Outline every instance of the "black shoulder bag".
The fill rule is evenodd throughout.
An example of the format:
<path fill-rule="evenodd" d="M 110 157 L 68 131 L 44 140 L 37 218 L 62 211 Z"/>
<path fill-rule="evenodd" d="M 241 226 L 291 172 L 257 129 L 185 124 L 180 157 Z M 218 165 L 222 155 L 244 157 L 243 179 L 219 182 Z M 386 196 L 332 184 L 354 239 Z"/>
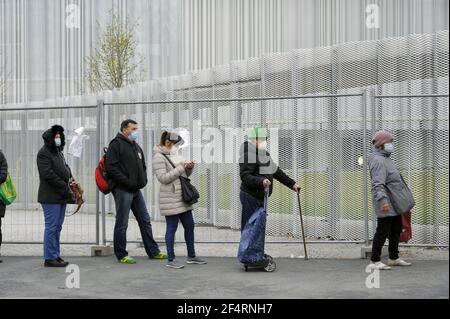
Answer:
<path fill-rule="evenodd" d="M 182 192 L 182 196 L 183 202 L 184 202 L 191 205 L 197 203 L 199 198 L 199 193 L 195 186 L 191 184 L 191 182 L 189 178 L 182 176 L 179 177 L 180 180 Z M 169 162 L 173 167 L 173 168 L 177 168 L 166 154 L 162 154 Z"/>

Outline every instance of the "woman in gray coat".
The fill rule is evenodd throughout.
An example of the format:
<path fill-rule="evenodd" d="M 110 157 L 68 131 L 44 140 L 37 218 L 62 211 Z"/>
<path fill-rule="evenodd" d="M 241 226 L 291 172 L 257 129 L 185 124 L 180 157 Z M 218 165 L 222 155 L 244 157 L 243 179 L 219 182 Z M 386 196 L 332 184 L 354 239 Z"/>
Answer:
<path fill-rule="evenodd" d="M 206 262 L 195 255 L 194 242 L 194 222 L 192 212 L 192 206 L 183 201 L 182 196 L 181 184 L 179 178 L 181 176 L 187 177 L 191 174 L 195 163 L 184 160 L 181 156 L 177 154 L 178 147 L 183 143 L 183 139 L 177 134 L 164 131 L 161 137 L 160 144 L 154 147 L 155 154 L 153 158 L 153 172 L 160 184 L 159 200 L 160 212 L 166 219 L 166 233 L 165 237 L 168 256 L 168 260 L 167 267 L 178 269 L 183 268 L 183 264 L 179 263 L 175 260 L 174 245 L 175 234 L 180 220 L 184 228 L 184 232 L 188 255 L 187 264 L 206 264 Z"/>
<path fill-rule="evenodd" d="M 400 173 L 390 156 L 394 149 L 393 141 L 394 141 L 393 135 L 389 132 L 383 130 L 376 132 L 372 140 L 373 150 L 369 156 L 368 161 L 371 178 L 374 211 L 377 217 L 377 228 L 373 240 L 371 262 L 370 266 L 374 269 L 385 270 L 391 269 L 391 266 L 410 266 L 411 264 L 399 258 L 398 249 L 402 227 L 402 220 L 400 215 L 393 207 L 390 199 L 386 190 L 386 185 L 390 183 L 402 183 Z M 381 262 L 381 256 L 382 248 L 387 238 L 389 239 L 389 259 L 387 265 Z"/>

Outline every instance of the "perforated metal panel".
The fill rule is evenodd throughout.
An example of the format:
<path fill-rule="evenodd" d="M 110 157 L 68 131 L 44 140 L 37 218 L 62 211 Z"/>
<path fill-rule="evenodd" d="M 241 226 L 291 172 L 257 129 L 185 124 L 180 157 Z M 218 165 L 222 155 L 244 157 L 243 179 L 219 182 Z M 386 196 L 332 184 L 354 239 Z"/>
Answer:
<path fill-rule="evenodd" d="M 367 152 L 371 151 L 370 141 L 374 131 L 381 128 L 393 130 L 399 144 L 398 151 L 393 157 L 405 173 L 405 163 L 418 163 L 419 175 L 433 166 L 436 173 L 447 170 L 448 139 L 442 137 L 448 130 L 448 110 L 444 107 L 446 98 L 428 98 L 426 103 L 399 98 L 379 99 L 373 95 L 440 93 L 448 93 L 448 59 L 436 52 L 448 52 L 448 41 L 443 33 L 375 41 L 347 43 L 339 46 L 300 50 L 279 54 L 273 54 L 178 77 L 178 84 L 169 88 L 160 85 L 159 95 L 151 95 L 155 99 L 195 100 L 208 99 L 231 99 L 324 94 L 358 94 L 367 89 L 367 129 L 364 135 L 363 96 L 330 97 L 310 99 L 196 102 L 159 106 L 166 117 L 164 128 L 170 129 L 170 109 L 174 112 L 173 127 L 184 127 L 192 132 L 193 120 L 201 120 L 203 128 L 240 129 L 240 140 L 223 152 L 237 154 L 239 146 L 245 139 L 245 132 L 249 127 L 262 126 L 275 131 L 278 144 L 278 162 L 280 167 L 302 186 L 302 206 L 305 216 L 305 231 L 310 240 L 324 240 L 364 241 L 366 236 L 364 215 L 366 202 L 370 220 L 374 221 L 370 190 L 370 179 L 366 180 L 369 192 L 364 198 L 364 167 L 361 163 L 365 135 Z M 195 209 L 195 219 L 200 228 L 198 237 L 199 241 L 234 241 L 239 239 L 241 206 L 239 200 L 239 176 L 237 163 L 197 163 L 193 181 L 198 187 L 202 197 Z M 417 232 L 413 243 L 448 245 L 448 200 L 443 199 L 448 192 L 448 179 L 444 174 L 434 173 L 436 178 L 413 177 L 409 180 L 419 203 L 413 218 Z M 268 241 L 290 240 L 301 236 L 296 195 L 278 182 L 274 184 L 274 193 L 269 201 Z M 435 113 L 436 125 L 415 127 L 422 119 L 413 120 L 415 112 L 421 116 Z M 203 136 L 191 144 L 205 146 L 211 136 Z M 429 145 L 434 139 L 444 142 L 430 151 Z M 424 217 L 431 206 L 438 212 L 431 217 Z M 369 222 L 369 238 L 373 234 L 375 223 Z M 164 226 L 156 232 L 162 238 Z M 422 152 L 408 151 L 414 146 Z M 155 109 L 156 105 L 149 105 L 145 109 Z M 424 219 L 432 226 L 423 226 Z M 158 205 L 150 205 L 156 212 Z M 158 197 L 154 180 L 155 189 L 154 198 Z M 182 241 L 182 233 L 176 238 Z"/>
<path fill-rule="evenodd" d="M 393 132 L 397 148 L 392 157 L 412 190 L 417 203 L 412 213 L 413 233 L 412 243 L 427 243 L 448 245 L 448 225 L 449 217 L 448 202 L 449 194 L 448 171 L 449 129 L 448 98 L 431 97 L 427 98 L 380 98 L 375 99 L 374 123 L 376 129 L 384 128 Z M 377 88 L 378 95 L 401 94 L 407 95 L 428 94 L 448 94 L 449 85 L 448 70 L 448 30 L 431 35 L 412 35 L 396 42 L 390 41 L 381 41 L 379 58 L 380 62 L 379 75 L 381 84 Z M 391 58 L 392 52 L 396 52 L 397 59 Z"/>
<path fill-rule="evenodd" d="M 212 151 L 219 159 L 211 162 L 199 161 L 191 178 L 201 193 L 200 202 L 195 206 L 196 240 L 208 242 L 236 242 L 240 236 L 241 205 L 239 199 L 240 178 L 237 159 L 240 145 L 244 142 L 247 128 L 258 126 L 268 127 L 270 134 L 269 151 L 276 157 L 280 167 L 302 186 L 301 202 L 305 219 L 305 231 L 309 240 L 365 241 L 372 236 L 375 225 L 370 192 L 370 180 L 364 180 L 364 168 L 360 161 L 365 151 L 371 152 L 371 135 L 380 128 L 391 130 L 395 136 L 397 148 L 393 158 L 413 190 L 417 203 L 413 213 L 413 244 L 448 245 L 448 169 L 449 131 L 448 98 L 436 97 L 381 97 L 387 95 L 447 94 L 449 86 L 448 59 L 448 31 L 375 41 L 348 43 L 336 46 L 297 50 L 231 63 L 203 71 L 146 82 L 98 96 L 108 103 L 122 102 L 122 105 L 104 105 L 101 143 L 105 146 L 118 133 L 120 122 L 126 118 L 136 118 L 140 126 L 139 144 L 143 147 L 147 162 L 149 182 L 143 192 L 153 220 L 153 229 L 156 239 L 163 240 L 166 220 L 159 214 L 158 201 L 159 185 L 151 173 L 153 148 L 159 141 L 161 131 L 182 128 L 190 131 L 189 146 L 181 151 L 186 158 L 196 159 L 196 152 L 212 155 L 205 146 L 212 141 L 211 129 L 218 129 L 223 143 L 219 149 Z M 285 241 L 301 238 L 297 200 L 293 192 L 276 181 L 268 209 L 267 241 Z M 35 141 L 30 129 L 24 132 L 11 127 L 23 124 L 22 115 L 0 112 L 2 129 L 1 145 L 11 162 L 25 159 L 22 154 L 32 158 L 37 150 L 19 145 L 13 140 L 25 133 L 25 141 Z M 79 116 L 95 130 L 95 111 L 87 111 L 79 115 L 77 110 L 62 114 L 53 112 L 30 112 L 27 116 L 48 124 L 60 117 L 69 129 L 77 126 Z M 87 152 L 79 173 L 84 176 L 89 200 L 85 209 L 96 203 L 92 172 L 99 158 L 98 154 Z M 6 240 L 17 231 L 17 240 L 25 240 L 27 231 L 35 222 L 26 218 L 14 223 L 6 219 Z M 106 221 L 106 239 L 112 242 L 115 210 L 112 198 L 109 194 L 105 199 Z M 64 240 L 77 240 L 78 232 L 91 225 L 92 215 L 87 212 L 76 218 L 86 218 Z M 128 241 L 140 241 L 141 236 L 136 222 L 132 220 L 129 224 Z M 21 190 L 19 203 L 29 206 L 35 202 L 34 195 Z M 340 96 L 290 99 L 272 98 L 302 95 L 336 95 Z M 134 102 L 176 100 L 184 103 L 127 104 Z M 201 136 L 194 135 L 195 121 L 202 121 Z M 205 99 L 233 99 L 230 101 L 198 102 Z M 19 179 L 24 177 L 13 170 L 13 177 Z M 177 240 L 183 241 L 183 233 L 178 231 Z M 366 198 L 364 193 L 365 181 L 369 191 Z M 95 141 L 95 132 L 91 133 L 91 141 Z M 364 222 L 367 209 L 369 223 Z M 366 226 L 370 229 L 366 238 Z"/>

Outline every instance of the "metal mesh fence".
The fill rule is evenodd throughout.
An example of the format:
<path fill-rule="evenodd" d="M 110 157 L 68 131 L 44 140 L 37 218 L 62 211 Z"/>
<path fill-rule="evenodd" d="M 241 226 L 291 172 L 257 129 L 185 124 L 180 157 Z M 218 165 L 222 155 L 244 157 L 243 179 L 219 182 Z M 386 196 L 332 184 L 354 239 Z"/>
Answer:
<path fill-rule="evenodd" d="M 448 161 L 448 98 L 444 97 L 439 98 L 419 97 L 391 98 L 387 96 L 374 97 L 377 102 L 374 112 L 382 117 L 375 117 L 376 121 L 393 132 L 397 146 L 392 158 L 396 163 L 402 175 L 412 190 L 417 204 L 412 212 L 413 236 L 411 243 L 415 244 L 430 243 L 441 245 L 448 245 L 448 201 L 449 195 L 448 176 L 449 172 Z M 402 120 L 396 119 L 394 125 L 395 113 L 403 113 Z"/>
<path fill-rule="evenodd" d="M 439 32 L 434 35 L 412 35 L 399 41 L 387 41 L 379 43 L 379 62 L 378 75 L 380 84 L 375 88 L 372 116 L 373 130 L 383 128 L 391 130 L 396 138 L 397 151 L 393 154 L 393 158 L 413 192 L 417 202 L 412 214 L 413 236 L 411 243 L 431 243 L 448 245 L 448 233 L 449 211 L 448 207 L 449 189 L 448 181 L 449 165 L 449 141 L 448 137 L 449 131 L 448 97 L 435 97 L 431 96 L 449 91 L 448 63 L 448 32 Z M 394 60 L 391 56 L 393 50 L 406 58 Z M 412 95 L 412 97 L 398 97 L 394 95 Z M 414 97 L 413 95 L 428 95 L 427 97 Z"/>
<path fill-rule="evenodd" d="M 413 190 L 418 203 L 413 213 L 413 244 L 448 245 L 448 128 L 448 97 L 411 97 L 424 94 L 448 94 L 448 30 L 436 33 L 365 42 L 357 42 L 328 47 L 297 50 L 231 63 L 210 69 L 148 82 L 114 91 L 109 91 L 98 97 L 106 102 L 102 109 L 100 145 L 105 146 L 117 134 L 121 120 L 128 118 L 137 119 L 141 131 L 139 143 L 143 147 L 147 163 L 149 182 L 143 193 L 153 220 L 154 236 L 161 241 L 164 237 L 165 224 L 158 207 L 159 184 L 153 177 L 151 169 L 154 145 L 158 144 L 162 130 L 183 129 L 189 132 L 188 145 L 180 151 L 186 158 L 195 159 L 199 155 L 215 160 L 197 162 L 192 180 L 199 190 L 201 197 L 193 212 L 197 226 L 196 240 L 202 242 L 237 242 L 240 236 L 241 205 L 239 199 L 240 178 L 237 161 L 240 144 L 245 140 L 245 130 L 257 126 L 267 127 L 271 133 L 269 151 L 276 156 L 279 166 L 300 184 L 306 234 L 309 241 L 362 242 L 372 237 L 374 226 L 369 182 L 363 156 L 371 151 L 371 137 L 375 130 L 383 128 L 393 131 L 398 148 L 393 158 Z M 299 241 L 301 235 L 296 197 L 292 191 L 275 182 L 268 209 L 267 242 Z M 81 167 L 91 205 L 95 197 L 93 170 L 100 156 L 87 150 Z M 112 195 L 101 199 L 105 215 L 103 239 L 112 242 L 115 210 Z M 129 221 L 128 241 L 141 241 L 136 221 Z M 69 130 L 78 126 L 76 112 L 62 115 Z M 2 128 L 2 147 L 6 153 L 18 154 L 6 136 Z M 13 125 L 15 118 L 2 112 L 2 125 Z M 223 142 L 220 147 L 209 148 L 217 138 Z M 19 150 L 31 158 L 37 150 Z M 179 231 L 176 239 L 183 242 L 183 233 Z M 35 203 L 33 197 L 28 195 L 26 202 Z M 48 124 L 57 119 L 56 115 L 48 118 Z M 16 161 L 16 156 L 7 154 L 10 161 Z M 97 135 L 92 131 L 90 140 L 95 141 Z M 365 211 L 372 222 L 365 223 Z M 67 240 L 76 238 L 77 234 L 72 233 Z M 6 225 L 13 230 L 17 225 Z M 30 221 L 24 221 L 21 225 L 26 226 Z"/>
<path fill-rule="evenodd" d="M 9 173 L 14 184 L 18 195 L 15 202 L 8 209 L 2 224 L 3 237 L 7 242 L 24 243 L 42 242 L 44 237 L 44 218 L 42 208 L 37 202 L 39 183 L 39 176 L 36 161 L 37 153 L 43 145 L 42 133 L 56 123 L 62 125 L 65 129 L 66 139 L 65 156 L 74 176 L 83 186 L 85 190 L 86 204 L 77 215 L 66 218 L 63 228 L 61 238 L 61 243 L 96 243 L 95 202 L 96 186 L 92 177 L 96 164 L 97 151 L 95 147 L 95 141 L 97 128 L 95 102 L 92 108 L 86 107 L 74 109 L 56 109 L 47 103 L 36 103 L 28 106 L 32 108 L 42 108 L 38 110 L 32 110 L 4 111 L 0 112 L 0 121 L 1 133 L 0 142 L 1 148 L 7 158 L 9 169 Z M 79 158 L 68 155 L 68 147 L 74 134 L 74 130 L 81 126 L 85 127 L 85 133 L 91 138 L 86 141 L 82 156 Z M 67 215 L 75 210 L 75 205 L 67 205 Z"/>

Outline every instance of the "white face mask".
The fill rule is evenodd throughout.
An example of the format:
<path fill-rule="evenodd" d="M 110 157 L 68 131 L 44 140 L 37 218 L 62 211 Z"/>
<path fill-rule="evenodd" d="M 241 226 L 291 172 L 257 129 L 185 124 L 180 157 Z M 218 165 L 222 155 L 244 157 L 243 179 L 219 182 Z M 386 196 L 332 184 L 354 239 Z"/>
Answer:
<path fill-rule="evenodd" d="M 263 141 L 258 144 L 258 148 L 264 150 L 268 149 L 267 148 L 267 141 L 265 140 Z"/>
<path fill-rule="evenodd" d="M 390 154 L 394 152 L 394 147 L 393 143 L 388 143 L 384 144 L 384 151 L 389 154 Z"/>
<path fill-rule="evenodd" d="M 178 153 L 179 147 L 174 145 L 170 150 L 170 154 L 175 155 Z"/>

